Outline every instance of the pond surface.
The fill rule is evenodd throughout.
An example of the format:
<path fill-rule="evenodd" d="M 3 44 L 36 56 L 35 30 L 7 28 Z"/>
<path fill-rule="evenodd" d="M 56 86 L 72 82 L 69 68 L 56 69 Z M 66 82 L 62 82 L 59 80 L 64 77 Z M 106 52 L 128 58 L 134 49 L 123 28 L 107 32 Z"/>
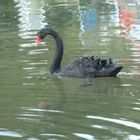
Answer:
<path fill-rule="evenodd" d="M 59 0 L 59 2 L 55 0 L 8 0 L 4 1 L 0 0 L 0 30 L 1 34 L 0 39 L 0 124 L 0 139 L 5 140 L 14 140 L 18 139 L 25 140 L 78 140 L 82 139 L 89 140 L 140 140 L 140 7 L 140 0 L 134 0 L 74 0 L 70 1 L 66 0 Z M 87 80 L 74 78 L 58 77 L 50 74 L 49 70 L 54 54 L 55 44 L 53 39 L 49 37 L 39 46 L 34 45 L 37 31 L 46 26 L 51 27 L 58 31 L 63 39 L 65 47 L 64 55 L 62 65 L 63 66 L 71 62 L 75 59 L 81 56 L 96 55 L 103 57 L 114 57 L 118 65 L 123 65 L 124 68 L 117 78 L 93 78 L 92 85 L 87 86 Z"/>

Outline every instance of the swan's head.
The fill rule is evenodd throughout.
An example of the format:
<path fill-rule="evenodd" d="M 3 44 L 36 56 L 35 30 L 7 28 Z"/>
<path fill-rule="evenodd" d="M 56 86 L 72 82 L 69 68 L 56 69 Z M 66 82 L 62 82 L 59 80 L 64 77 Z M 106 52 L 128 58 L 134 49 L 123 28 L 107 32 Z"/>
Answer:
<path fill-rule="evenodd" d="M 40 44 L 41 40 L 45 38 L 46 36 L 47 35 L 55 33 L 54 32 L 54 30 L 50 28 L 44 28 L 40 30 L 37 34 L 36 40 L 36 44 Z"/>

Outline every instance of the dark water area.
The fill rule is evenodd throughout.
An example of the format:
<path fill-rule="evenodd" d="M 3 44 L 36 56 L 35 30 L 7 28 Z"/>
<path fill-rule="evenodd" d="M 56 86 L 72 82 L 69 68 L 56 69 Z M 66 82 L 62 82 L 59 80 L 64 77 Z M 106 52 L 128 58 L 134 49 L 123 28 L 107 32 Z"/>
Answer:
<path fill-rule="evenodd" d="M 78 140 L 82 139 L 89 140 L 140 140 L 140 49 L 140 1 L 136 0 L 132 1 L 128 0 L 75 0 L 71 1 L 63 0 L 57 1 L 47 0 L 1 0 L 0 3 L 0 88 L 0 140 L 14 140 L 18 139 L 27 140 Z M 60 77 L 53 75 L 49 72 L 55 49 L 55 42 L 51 37 L 47 37 L 39 46 L 35 46 L 35 41 L 38 30 L 46 26 L 52 27 L 61 34 L 64 44 L 64 54 L 62 63 L 62 67 L 70 63 L 75 59 L 82 56 L 95 55 L 107 58 L 113 57 L 116 61 L 118 65 L 123 65 L 124 69 L 119 74 L 117 78 L 110 77 L 106 78 L 93 78 L 91 85 L 87 85 L 87 79 Z"/>

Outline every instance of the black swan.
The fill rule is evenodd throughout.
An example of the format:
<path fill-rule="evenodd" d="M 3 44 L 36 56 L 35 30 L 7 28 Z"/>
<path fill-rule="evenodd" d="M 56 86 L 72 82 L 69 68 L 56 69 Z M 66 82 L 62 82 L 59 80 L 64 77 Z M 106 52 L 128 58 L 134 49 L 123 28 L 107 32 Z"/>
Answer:
<path fill-rule="evenodd" d="M 52 74 L 56 74 L 61 76 L 74 77 L 80 78 L 91 77 L 115 77 L 120 72 L 123 67 L 121 66 L 115 66 L 115 62 L 111 58 L 107 59 L 100 58 L 96 56 L 87 56 L 77 59 L 66 67 L 62 69 L 61 68 L 61 62 L 63 55 L 63 42 L 61 38 L 57 32 L 50 28 L 43 28 L 37 33 L 36 44 L 39 44 L 42 39 L 46 37 L 44 36 L 50 35 L 55 39 L 56 43 L 56 51 L 55 55 L 50 71 Z"/>

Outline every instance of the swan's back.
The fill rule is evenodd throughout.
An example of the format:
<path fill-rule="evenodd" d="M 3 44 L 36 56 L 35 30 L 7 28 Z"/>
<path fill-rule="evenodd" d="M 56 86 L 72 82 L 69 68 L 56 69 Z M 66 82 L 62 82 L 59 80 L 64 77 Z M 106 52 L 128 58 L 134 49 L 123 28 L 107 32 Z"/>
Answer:
<path fill-rule="evenodd" d="M 111 59 L 103 59 L 96 56 L 88 56 L 86 57 L 82 57 L 78 59 L 76 59 L 73 63 L 69 64 L 66 68 L 62 69 L 60 73 L 64 76 L 77 77 L 81 78 L 89 76 L 87 77 L 95 77 L 112 76 L 116 76 L 118 72 L 123 68 L 121 66 L 115 73 L 111 73 L 117 68 L 118 68 L 119 67 L 116 67 L 115 66 L 115 62 Z"/>

